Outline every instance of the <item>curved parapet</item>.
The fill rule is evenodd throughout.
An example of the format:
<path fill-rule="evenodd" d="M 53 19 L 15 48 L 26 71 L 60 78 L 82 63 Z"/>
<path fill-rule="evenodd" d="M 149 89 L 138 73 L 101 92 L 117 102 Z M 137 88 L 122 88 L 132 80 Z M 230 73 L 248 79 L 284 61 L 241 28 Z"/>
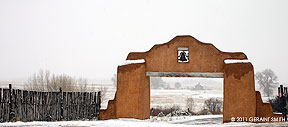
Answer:
<path fill-rule="evenodd" d="M 154 45 L 149 51 L 145 52 L 132 52 L 128 54 L 127 60 L 132 60 L 145 59 L 147 67 L 147 72 L 202 72 L 219 73 L 223 72 L 224 60 L 246 60 L 247 56 L 241 52 L 223 52 L 216 48 L 213 44 L 201 42 L 191 36 L 177 36 L 166 43 Z M 189 58 L 188 62 L 184 63 L 179 63 L 178 60 L 179 56 L 179 52 L 182 48 L 187 50 L 187 54 Z"/>
<path fill-rule="evenodd" d="M 232 60 L 246 60 L 247 58 L 247 57 L 244 53 L 240 52 L 223 52 L 218 49 L 212 44 L 208 43 L 204 43 L 199 41 L 193 37 L 188 35 L 183 35 L 185 36 L 177 36 L 168 42 L 167 43 L 159 44 L 154 45 L 149 51 L 145 52 L 133 52 L 129 53 L 126 59 L 127 60 L 132 60 L 145 59 L 148 54 L 151 55 L 151 52 L 158 49 L 162 47 L 166 47 L 171 48 L 175 45 L 178 45 L 175 43 L 188 42 L 185 47 L 189 47 L 189 45 L 193 45 L 193 43 L 204 46 L 204 47 L 208 47 L 209 50 L 214 51 L 212 50 L 217 50 L 220 55 L 218 56 L 225 60 L 227 59 Z M 217 57 L 216 55 L 215 57 Z"/>
<path fill-rule="evenodd" d="M 246 55 L 242 52 L 232 52 L 234 53 L 227 52 L 223 52 L 222 51 L 224 60 L 247 60 L 248 59 Z"/>
<path fill-rule="evenodd" d="M 145 59 L 147 52 L 132 52 L 130 53 L 129 53 L 126 59 L 127 60 L 134 60 Z"/>

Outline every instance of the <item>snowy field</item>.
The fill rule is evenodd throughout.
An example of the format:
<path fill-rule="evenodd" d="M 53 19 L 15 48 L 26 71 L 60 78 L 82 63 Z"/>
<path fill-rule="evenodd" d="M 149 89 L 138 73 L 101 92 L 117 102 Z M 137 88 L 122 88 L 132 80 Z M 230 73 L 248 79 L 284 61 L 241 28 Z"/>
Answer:
<path fill-rule="evenodd" d="M 207 99 L 212 98 L 217 98 L 222 100 L 223 96 L 223 94 L 222 90 L 197 90 L 193 91 L 189 90 L 153 90 L 152 88 L 151 93 L 151 98 L 150 103 L 151 108 L 154 108 L 158 106 L 166 107 L 170 107 L 174 105 L 179 106 L 184 110 L 186 110 L 187 109 L 186 104 L 186 99 L 189 98 L 193 98 L 195 104 L 194 111 L 198 111 L 201 110 L 204 105 L 204 101 Z"/>
<path fill-rule="evenodd" d="M 194 91 L 188 90 L 157 90 L 151 89 L 150 107 L 153 108 L 158 107 L 156 106 L 167 107 L 171 107 L 175 105 L 178 106 L 184 110 L 186 110 L 187 109 L 186 104 L 186 99 L 189 98 L 193 98 L 195 104 L 195 108 L 193 110 L 197 111 L 201 110 L 204 105 L 204 101 L 207 99 L 212 98 L 217 98 L 222 100 L 223 98 L 223 91 L 221 90 L 198 90 Z M 106 95 L 106 99 L 102 102 L 101 109 L 105 109 L 107 108 L 108 100 L 114 99 L 115 93 L 115 89 L 111 89 L 111 88 L 107 90 Z"/>
<path fill-rule="evenodd" d="M 84 127 L 88 126 L 93 127 L 207 127 L 205 126 L 214 127 L 237 127 L 241 126 L 252 127 L 284 127 L 288 126 L 288 123 L 262 123 L 258 124 L 254 123 L 245 123 L 247 122 L 239 123 L 222 123 L 222 115 L 203 115 L 201 116 L 177 117 L 173 117 L 165 118 L 167 117 L 156 118 L 156 117 L 145 120 L 129 119 L 118 119 L 110 120 L 88 121 L 71 121 L 49 122 L 20 122 L 0 123 L 0 126 L 7 127 L 53 127 L 57 126 L 66 127 Z"/>
<path fill-rule="evenodd" d="M 180 108 L 185 109 L 183 110 L 187 109 L 186 104 L 186 99 L 189 98 L 193 98 L 195 104 L 194 111 L 198 111 L 202 109 L 204 105 L 204 101 L 207 99 L 212 98 L 217 98 L 221 100 L 223 100 L 223 90 L 221 89 L 207 90 L 193 90 L 195 91 L 188 90 L 182 89 L 184 90 L 161 90 L 151 89 L 150 98 L 150 108 L 154 108 L 158 106 L 166 107 L 170 107 L 174 105 L 180 106 Z M 111 86 L 109 86 L 107 90 L 105 100 L 101 102 L 103 103 L 101 105 L 101 109 L 105 109 L 107 108 L 108 100 L 110 100 L 114 99 L 115 94 L 116 90 Z M 263 102 L 267 102 L 268 103 L 269 98 L 267 97 L 263 97 L 262 95 L 262 98 Z"/>

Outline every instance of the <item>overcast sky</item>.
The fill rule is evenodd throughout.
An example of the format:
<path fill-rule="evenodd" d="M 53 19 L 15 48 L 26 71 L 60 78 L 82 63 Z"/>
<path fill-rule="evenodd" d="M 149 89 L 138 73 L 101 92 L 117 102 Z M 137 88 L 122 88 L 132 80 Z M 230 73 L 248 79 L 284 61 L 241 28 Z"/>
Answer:
<path fill-rule="evenodd" d="M 193 0 L 182 1 L 178 0 L 173 1 L 163 0 L 133 0 L 129 1 L 123 0 L 103 0 L 99 1 L 95 0 L 81 0 L 77 1 L 73 0 L 0 0 L 0 81 L 26 81 L 27 78 L 40 69 L 46 69 L 57 74 L 65 73 L 72 76 L 81 77 L 95 80 L 110 79 L 117 70 L 117 66 L 123 64 L 129 52 L 136 51 L 148 51 L 153 45 L 167 42 L 177 35 L 191 35 L 203 42 L 212 43 L 220 50 L 235 52 L 240 51 L 245 53 L 254 66 L 255 72 L 260 71 L 266 68 L 271 68 L 278 76 L 280 82 L 288 83 L 287 69 L 288 61 L 288 0 L 242 0 L 238 1 L 232 0 L 215 1 Z"/>

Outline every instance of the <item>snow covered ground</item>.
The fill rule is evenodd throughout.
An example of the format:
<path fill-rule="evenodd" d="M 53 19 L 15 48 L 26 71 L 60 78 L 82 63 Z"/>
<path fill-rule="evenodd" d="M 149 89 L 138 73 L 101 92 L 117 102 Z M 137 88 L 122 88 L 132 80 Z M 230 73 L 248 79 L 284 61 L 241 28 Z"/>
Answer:
<path fill-rule="evenodd" d="M 151 89 L 151 94 L 150 107 L 153 108 L 158 107 L 156 106 L 167 107 L 172 107 L 173 105 L 180 106 L 180 108 L 184 109 L 185 110 L 187 109 L 186 104 L 186 99 L 189 98 L 193 98 L 195 104 L 195 108 L 193 110 L 197 111 L 201 110 L 204 105 L 204 101 L 207 99 L 212 98 L 217 98 L 222 99 L 223 97 L 223 91 L 221 90 L 198 90 L 194 91 L 188 90 L 159 90 Z M 106 99 L 102 102 L 101 109 L 106 109 L 108 102 L 108 100 L 110 100 L 114 99 L 116 89 L 111 89 L 108 89 L 106 95 Z"/>
<path fill-rule="evenodd" d="M 195 105 L 193 110 L 195 111 L 199 111 L 203 108 L 205 100 L 211 98 L 216 98 L 221 99 L 223 98 L 223 94 L 222 90 L 198 90 L 194 91 L 188 90 L 153 90 L 152 88 L 151 93 L 151 98 L 150 103 L 151 108 L 154 108 L 158 106 L 171 107 L 174 105 L 179 106 L 184 110 L 186 110 L 187 109 L 186 104 L 186 99 L 189 98 L 193 98 Z"/>
<path fill-rule="evenodd" d="M 288 126 L 288 123 L 262 123 L 258 124 L 254 123 L 235 123 L 237 122 L 231 123 L 222 123 L 222 115 L 204 115 L 200 116 L 192 116 L 186 117 L 188 116 L 174 117 L 157 117 L 159 118 L 154 117 L 146 120 L 128 119 L 129 118 L 121 119 L 108 120 L 90 121 L 70 121 L 48 122 L 18 122 L 0 123 L 0 127 L 15 127 L 19 126 L 24 127 L 52 127 L 56 126 L 69 127 L 82 127 L 86 126 L 95 127 L 189 127 L 207 127 L 205 126 L 214 127 L 222 127 L 222 126 L 226 127 L 237 126 L 237 127 L 242 126 L 260 127 L 264 126 L 269 127 L 283 127 Z"/>

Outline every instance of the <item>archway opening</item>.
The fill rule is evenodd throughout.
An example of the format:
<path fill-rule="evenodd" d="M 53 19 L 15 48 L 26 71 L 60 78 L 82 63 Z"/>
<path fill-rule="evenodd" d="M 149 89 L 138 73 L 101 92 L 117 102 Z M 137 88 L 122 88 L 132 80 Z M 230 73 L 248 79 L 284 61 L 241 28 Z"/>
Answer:
<path fill-rule="evenodd" d="M 222 122 L 223 106 L 223 78 L 219 76 L 220 77 L 214 78 L 206 78 L 200 77 L 202 78 L 190 77 L 161 77 L 155 76 L 150 78 L 150 114 L 152 117 L 157 116 L 175 116 L 184 115 L 182 116 L 189 115 L 210 115 L 214 114 L 217 115 L 221 115 L 221 118 L 219 118 L 219 122 Z"/>

